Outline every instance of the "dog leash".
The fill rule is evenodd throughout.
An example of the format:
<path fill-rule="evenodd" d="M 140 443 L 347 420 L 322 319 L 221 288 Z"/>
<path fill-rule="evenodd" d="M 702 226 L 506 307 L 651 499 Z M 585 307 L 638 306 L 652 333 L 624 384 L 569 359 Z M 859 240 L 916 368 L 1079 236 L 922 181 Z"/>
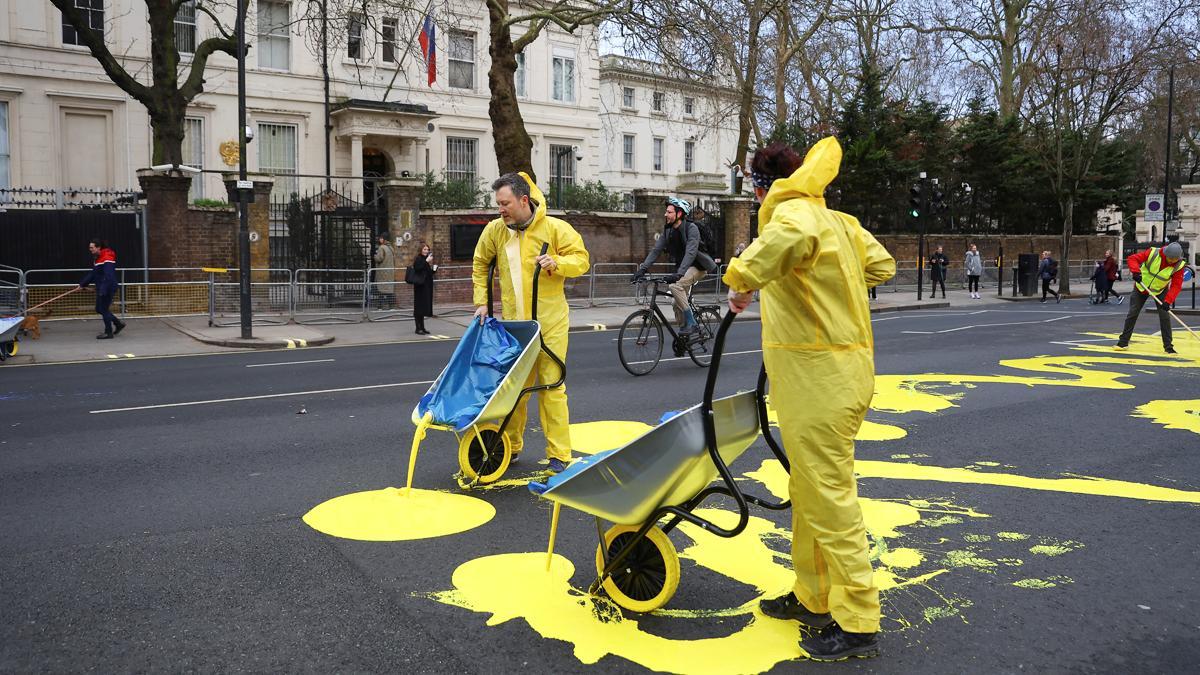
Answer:
<path fill-rule="evenodd" d="M 26 314 L 45 305 L 49 304 L 79 290 L 79 287 L 75 287 L 57 296 L 32 307 L 30 307 L 15 315 L 13 315 L 3 318 L 13 318 L 22 314 Z"/>

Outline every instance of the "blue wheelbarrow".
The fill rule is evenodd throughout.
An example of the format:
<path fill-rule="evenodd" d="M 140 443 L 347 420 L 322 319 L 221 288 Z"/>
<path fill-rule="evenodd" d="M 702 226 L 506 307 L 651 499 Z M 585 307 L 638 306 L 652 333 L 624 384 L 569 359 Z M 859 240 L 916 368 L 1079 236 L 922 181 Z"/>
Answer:
<path fill-rule="evenodd" d="M 447 365 L 413 409 L 411 419 L 416 427 L 408 467 L 408 486 L 411 487 L 419 445 L 427 429 L 453 432 L 458 440 L 459 483 L 464 488 L 493 483 L 503 476 L 512 459 L 512 450 L 504 432 L 518 406 L 526 403 L 526 396 L 532 393 L 561 386 L 566 376 L 566 364 L 545 345 L 537 318 L 538 281 L 540 270 L 536 270 L 532 287 L 533 305 L 530 321 L 502 321 L 494 319 L 492 281 L 496 264 L 493 259 L 488 276 L 488 319 L 482 328 L 475 321 L 463 337 Z M 524 386 L 542 351 L 561 368 L 558 382 Z M 544 244 L 541 253 L 546 254 L 549 244 Z"/>
<path fill-rule="evenodd" d="M 778 502 L 745 494 L 728 468 L 762 433 L 774 456 L 789 470 L 788 458 L 771 434 L 767 416 L 765 367 L 760 370 L 756 389 L 713 399 L 725 336 L 736 315 L 731 312 L 725 316 L 716 335 L 712 361 L 702 402 L 672 417 L 622 447 L 586 458 L 543 484 L 531 483 L 529 490 L 554 503 L 549 547 L 552 554 L 560 507 L 564 505 L 594 516 L 599 540 L 595 560 L 597 575 L 588 592 L 595 594 L 601 589 L 618 605 L 633 612 L 650 612 L 668 603 L 678 587 L 681 570 L 677 552 L 668 535 L 679 524 L 686 521 L 714 535 L 729 538 L 739 535 L 748 523 L 750 503 L 775 511 L 789 509 L 790 501 Z M 738 519 L 733 528 L 725 529 L 693 512 L 712 495 L 728 496 L 736 502 Z"/>
<path fill-rule="evenodd" d="M 24 318 L 19 316 L 14 317 L 0 318 L 0 363 L 8 359 L 8 358 L 17 354 L 18 350 L 18 333 Z"/>

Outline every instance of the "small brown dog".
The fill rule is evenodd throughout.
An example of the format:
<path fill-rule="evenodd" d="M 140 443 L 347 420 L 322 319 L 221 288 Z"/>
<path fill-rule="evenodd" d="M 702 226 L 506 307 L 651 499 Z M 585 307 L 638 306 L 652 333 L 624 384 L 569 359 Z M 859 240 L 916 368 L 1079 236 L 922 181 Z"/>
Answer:
<path fill-rule="evenodd" d="M 20 326 L 20 331 L 33 339 L 41 339 L 40 319 L 37 315 L 27 314 Z"/>

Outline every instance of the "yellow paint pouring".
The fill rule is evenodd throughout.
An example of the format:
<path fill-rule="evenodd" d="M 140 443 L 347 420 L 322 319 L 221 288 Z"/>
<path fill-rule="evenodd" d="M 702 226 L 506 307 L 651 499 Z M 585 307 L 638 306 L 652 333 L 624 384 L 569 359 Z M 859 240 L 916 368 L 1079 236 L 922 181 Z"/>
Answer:
<path fill-rule="evenodd" d="M 1146 418 L 1169 429 L 1186 430 L 1200 435 L 1200 398 L 1189 400 L 1160 400 L 1152 401 L 1135 409 L 1134 417 Z"/>
<path fill-rule="evenodd" d="M 397 541 L 433 538 L 462 532 L 487 524 L 495 515 L 495 509 L 488 503 L 470 496 L 439 491 L 416 489 L 386 488 L 378 490 L 353 493 L 335 498 L 318 505 L 304 515 L 303 521 L 317 531 L 340 538 L 364 541 Z"/>
<path fill-rule="evenodd" d="M 1157 501 L 1200 504 L 1200 492 L 1182 490 L 1138 483 L 1089 477 L 1067 478 L 1037 478 L 1005 473 L 979 472 L 963 468 L 950 468 L 913 464 L 866 460 L 860 460 L 855 462 L 855 469 L 860 478 L 880 478 L 1000 486 L 1036 490 Z"/>

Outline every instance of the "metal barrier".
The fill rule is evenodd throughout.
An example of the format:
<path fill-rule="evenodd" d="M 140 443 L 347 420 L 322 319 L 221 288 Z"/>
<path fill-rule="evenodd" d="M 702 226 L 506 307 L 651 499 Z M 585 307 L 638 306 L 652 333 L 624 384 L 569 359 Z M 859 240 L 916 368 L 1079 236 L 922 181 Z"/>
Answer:
<path fill-rule="evenodd" d="M 120 285 L 116 301 L 122 317 L 157 317 L 203 315 L 210 311 L 209 277 L 202 268 L 123 268 L 117 270 Z"/>
<path fill-rule="evenodd" d="M 367 272 L 363 270 L 337 269 L 300 269 L 295 272 L 292 285 L 292 319 L 299 324 L 311 324 L 361 321 L 366 315 L 367 292 L 366 287 Z"/>
<path fill-rule="evenodd" d="M 72 269 L 61 269 L 29 270 L 25 271 L 26 307 L 32 307 L 49 300 L 76 287 L 78 283 L 64 283 L 54 279 L 61 278 L 66 273 L 72 273 L 80 281 L 91 270 L 86 268 Z M 95 291 L 89 290 L 70 294 L 39 310 L 38 314 L 43 318 L 80 318 L 89 317 L 95 314 Z M 120 312 L 119 304 L 115 309 Z"/>
<path fill-rule="evenodd" d="M 441 316 L 459 314 L 470 314 L 474 313 L 472 270 L 472 265 L 457 265 L 455 266 L 439 266 L 435 277 L 433 310 L 435 315 Z M 498 272 L 493 281 L 493 292 L 495 300 L 495 310 L 498 316 L 500 312 L 501 293 Z"/>
<path fill-rule="evenodd" d="M 251 269 L 250 297 L 253 316 L 253 325 L 278 325 L 288 323 L 293 317 L 292 298 L 293 278 L 291 270 L 281 269 Z M 235 326 L 240 324 L 240 293 L 239 270 L 234 267 L 217 272 L 209 272 L 209 326 Z"/>
<path fill-rule="evenodd" d="M 5 265 L 0 265 L 0 315 L 14 315 L 19 314 L 25 309 L 25 276 L 23 270 Z"/>
<path fill-rule="evenodd" d="M 369 268 L 367 272 L 367 281 L 366 320 L 371 321 L 388 321 L 412 319 L 414 298 L 413 286 L 404 282 L 405 268 Z"/>

